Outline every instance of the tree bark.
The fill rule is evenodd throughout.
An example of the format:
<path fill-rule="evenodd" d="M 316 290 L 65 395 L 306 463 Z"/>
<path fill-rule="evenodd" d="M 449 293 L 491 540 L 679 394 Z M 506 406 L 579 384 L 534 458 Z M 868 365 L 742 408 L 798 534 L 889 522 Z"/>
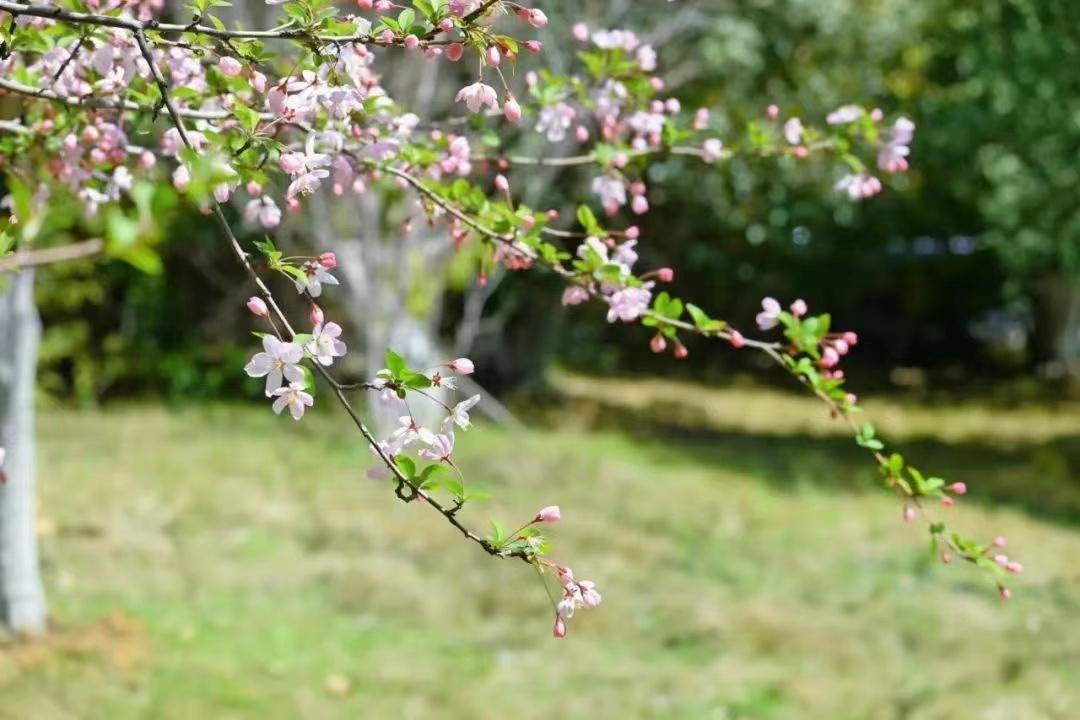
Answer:
<path fill-rule="evenodd" d="M 3 470 L 7 481 L 0 485 L 0 623 L 19 633 L 37 634 L 45 631 L 46 613 L 44 593 L 40 575 L 35 519 L 36 511 L 35 483 L 36 479 L 34 394 L 37 357 L 41 333 L 40 321 L 34 301 L 34 277 L 32 269 L 5 278 L 7 287 L 0 290 L 0 446 L 7 450 Z"/>

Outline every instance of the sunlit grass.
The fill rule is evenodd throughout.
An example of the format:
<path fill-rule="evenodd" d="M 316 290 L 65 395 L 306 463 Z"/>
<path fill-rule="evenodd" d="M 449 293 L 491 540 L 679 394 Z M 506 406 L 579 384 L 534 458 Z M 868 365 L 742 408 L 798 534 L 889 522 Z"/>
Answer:
<path fill-rule="evenodd" d="M 490 560 L 421 506 L 404 506 L 364 474 L 370 455 L 328 410 L 298 425 L 257 409 L 221 407 L 177 412 L 145 407 L 97 414 L 49 413 L 42 418 L 42 527 L 47 579 L 57 632 L 48 644 L 0 648 L 0 718 L 527 718 L 1072 718 L 1080 707 L 1079 534 L 1071 527 L 966 502 L 951 511 L 951 520 L 980 536 L 1003 532 L 1028 568 L 1008 605 L 976 574 L 930 561 L 924 529 L 900 523 L 900 506 L 871 486 L 872 474 L 854 455 L 792 436 L 617 432 L 586 434 L 579 428 L 517 433 L 482 426 L 460 438 L 460 462 L 470 477 L 494 490 L 494 499 L 465 512 L 479 526 L 494 516 L 509 525 L 545 504 L 562 504 L 565 520 L 554 528 L 558 557 L 601 585 L 605 605 L 574 618 L 568 640 L 553 642 L 544 592 L 520 563 Z"/>

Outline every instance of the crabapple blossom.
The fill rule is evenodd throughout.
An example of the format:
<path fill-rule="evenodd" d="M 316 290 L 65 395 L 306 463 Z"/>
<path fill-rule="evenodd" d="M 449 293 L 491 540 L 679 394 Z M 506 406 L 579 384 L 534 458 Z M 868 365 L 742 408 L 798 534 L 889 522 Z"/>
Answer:
<path fill-rule="evenodd" d="M 451 432 L 435 434 L 429 444 L 429 448 L 421 449 L 418 453 L 420 457 L 437 462 L 442 462 L 451 463 L 451 457 L 454 446 L 454 434 Z"/>
<path fill-rule="evenodd" d="M 338 285 L 339 281 L 329 273 L 326 267 L 317 261 L 306 261 L 301 267 L 304 276 L 293 280 L 298 293 L 306 292 L 313 298 L 321 297 L 323 285 Z"/>
<path fill-rule="evenodd" d="M 475 371 L 475 367 L 473 361 L 467 358 L 458 358 L 451 361 L 446 366 L 452 370 L 452 371 L 460 375 L 470 375 Z"/>
<path fill-rule="evenodd" d="M 305 345 L 305 349 L 322 365 L 327 366 L 332 365 L 334 358 L 344 356 L 347 350 L 345 343 L 338 339 L 343 329 L 336 323 L 330 322 L 323 325 L 316 325 L 312 332 L 312 340 Z"/>
<path fill-rule="evenodd" d="M 311 407 L 314 403 L 313 397 L 304 390 L 303 385 L 297 382 L 292 382 L 286 387 L 281 387 L 272 392 L 276 398 L 272 404 L 272 408 L 275 414 L 280 414 L 287 406 L 294 420 L 301 420 L 307 407 Z"/>
<path fill-rule="evenodd" d="M 624 322 L 631 322 L 638 319 L 647 310 L 652 297 L 651 291 L 644 287 L 629 287 L 617 291 L 607 298 L 609 305 L 607 317 L 608 322 L 614 322 L 618 320 Z"/>
<path fill-rule="evenodd" d="M 295 343 L 282 341 L 271 335 L 265 335 L 263 339 L 263 351 L 254 355 L 244 369 L 250 377 L 266 377 L 265 394 L 269 397 L 282 386 L 283 379 L 291 383 L 303 382 L 303 374 L 299 367 L 303 354 L 302 348 Z"/>
<path fill-rule="evenodd" d="M 561 512 L 559 506 L 547 506 L 538 511 L 533 521 L 535 523 L 547 523 L 556 522 L 561 519 Z"/>
<path fill-rule="evenodd" d="M 478 82 L 473 84 L 463 87 L 458 93 L 455 99 L 458 102 L 464 102 L 471 113 L 479 113 L 485 105 L 494 110 L 498 110 L 497 95 L 495 89 L 481 82 Z"/>
<path fill-rule="evenodd" d="M 756 315 L 756 322 L 758 326 L 762 331 L 766 331 L 775 327 L 778 323 L 778 319 L 782 310 L 778 301 L 771 297 L 767 297 L 762 300 L 762 306 L 763 310 Z"/>
<path fill-rule="evenodd" d="M 257 316 L 264 317 L 268 316 L 268 309 L 266 304 L 260 297 L 252 297 L 247 301 L 246 306 L 251 313 Z"/>
<path fill-rule="evenodd" d="M 469 398 L 458 403 L 452 408 L 451 408 L 444 424 L 444 428 L 452 428 L 454 424 L 464 430 L 469 428 L 471 424 L 468 411 L 474 407 L 480 400 L 480 395 L 474 395 Z"/>

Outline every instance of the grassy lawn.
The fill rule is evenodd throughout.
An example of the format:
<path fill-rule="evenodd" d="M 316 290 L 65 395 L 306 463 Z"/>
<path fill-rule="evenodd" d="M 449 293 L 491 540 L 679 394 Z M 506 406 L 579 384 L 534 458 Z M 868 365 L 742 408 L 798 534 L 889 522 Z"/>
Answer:
<path fill-rule="evenodd" d="M 1003 532 L 1028 568 L 1008 605 L 975 572 L 939 566 L 927 556 L 924 528 L 902 524 L 898 503 L 872 487 L 872 474 L 853 449 L 807 425 L 767 434 L 752 422 L 705 432 L 633 427 L 588 433 L 578 426 L 516 432 L 480 426 L 459 439 L 459 461 L 470 477 L 494 490 L 494 499 L 465 511 L 478 526 L 494 516 L 509 524 L 552 502 L 563 506 L 564 521 L 554 529 L 558 557 L 601 585 L 605 604 L 574 619 L 566 641 L 552 641 L 546 599 L 534 576 L 519 564 L 488 559 L 424 508 L 397 503 L 388 488 L 364 477 L 370 455 L 328 408 L 298 425 L 258 408 L 218 407 L 177 411 L 144 406 L 98 413 L 48 412 L 41 417 L 42 543 L 56 633 L 42 641 L 0 644 L 0 720 L 88 718 L 716 718 L 950 718 L 1004 720 L 1080 717 L 1080 544 L 1078 525 L 1038 503 L 1024 509 L 966 502 L 950 511 L 954 522 L 981 535 Z M 1073 437 L 1067 432 L 1031 436 L 1029 422 L 1015 422 L 1023 432 L 977 445 L 975 435 L 917 442 L 912 461 L 943 460 L 978 492 L 981 480 L 1032 469 L 1028 453 Z M 1056 482 L 1075 483 L 1073 454 L 1048 462 Z M 749 416 L 750 399 L 733 397 L 734 412 Z M 995 433 L 1014 420 L 983 416 Z M 1045 482 L 1032 474 L 1012 478 L 1016 484 Z"/>

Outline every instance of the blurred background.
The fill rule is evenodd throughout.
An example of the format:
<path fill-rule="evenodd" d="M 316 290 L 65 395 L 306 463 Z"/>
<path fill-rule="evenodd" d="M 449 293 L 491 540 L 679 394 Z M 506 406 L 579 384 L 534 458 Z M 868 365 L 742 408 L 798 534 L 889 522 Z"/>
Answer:
<path fill-rule="evenodd" d="M 37 369 L 39 534 L 52 631 L 36 642 L 0 641 L 0 718 L 374 717 L 911 718 L 1080 718 L 1080 233 L 1080 4 L 1069 0 L 773 0 L 688 2 L 548 0 L 543 63 L 572 68 L 571 23 L 636 29 L 658 48 L 670 91 L 688 108 L 710 106 L 724 134 L 736 135 L 770 103 L 811 118 L 853 101 L 911 117 L 918 126 L 910 171 L 874 200 L 855 205 L 835 194 L 827 166 L 741 158 L 709 170 L 675 157 L 649 169 L 652 211 L 642 218 L 642 267 L 675 266 L 677 291 L 717 316 L 748 328 L 763 295 L 803 299 L 861 337 L 846 372 L 880 430 L 916 464 L 971 488 L 949 519 L 978 538 L 1005 534 L 1028 569 L 1006 606 L 987 582 L 962 568 L 943 568 L 926 548 L 925 529 L 905 525 L 861 453 L 790 380 L 745 354 L 693 343 L 685 363 L 651 354 L 645 329 L 607 325 L 599 308 L 558 309 L 559 281 L 539 273 L 495 275 L 483 289 L 472 282 L 477 258 L 451 252 L 442 233 L 400 228 L 412 209 L 404 195 L 313 203 L 312 214 L 288 221 L 277 241 L 291 255 L 335 249 L 344 288 L 324 296 L 326 313 L 346 325 L 345 374 L 368 377 L 389 345 L 417 364 L 464 355 L 476 360 L 488 421 L 460 438 L 459 465 L 496 498 L 469 511 L 470 520 L 526 518 L 545 504 L 563 505 L 557 555 L 600 584 L 606 603 L 574 620 L 567 641 L 551 643 L 545 596 L 529 573 L 487 560 L 418 508 L 402 505 L 364 475 L 370 457 L 328 401 L 300 425 L 272 416 L 242 367 L 253 350 L 246 287 L 213 224 L 158 187 L 145 203 L 158 231 L 140 232 L 106 214 L 99 230 L 122 253 L 38 270 L 35 297 L 44 328 Z M 393 95 L 423 116 L 446 114 L 459 81 L 448 68 L 420 63 L 387 73 Z M 533 204 L 569 209 L 587 192 L 587 172 L 511 173 L 510 180 Z M 261 7 L 227 11 L 260 24 Z M 539 140 L 523 133 L 516 146 L 536 151 Z M 61 236 L 67 223 L 60 207 L 50 221 Z"/>

